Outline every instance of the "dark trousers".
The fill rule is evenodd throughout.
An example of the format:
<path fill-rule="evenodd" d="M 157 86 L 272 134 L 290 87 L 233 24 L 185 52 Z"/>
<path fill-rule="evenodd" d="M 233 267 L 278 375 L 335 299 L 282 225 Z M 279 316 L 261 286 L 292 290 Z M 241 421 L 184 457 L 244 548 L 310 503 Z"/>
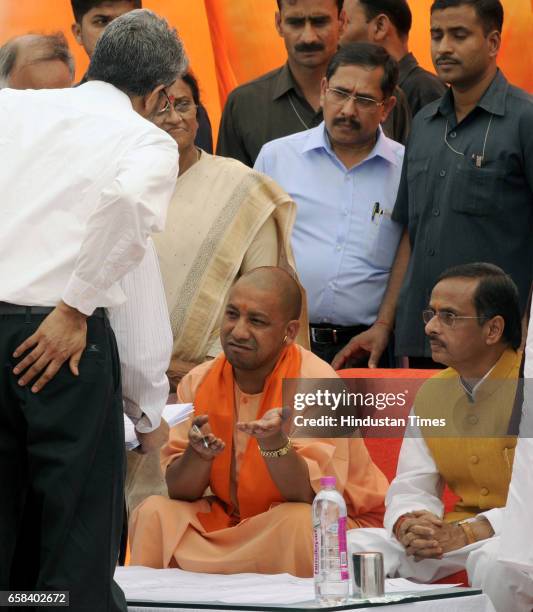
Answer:
<path fill-rule="evenodd" d="M 314 325 L 310 324 L 310 329 L 311 351 L 327 363 L 331 363 L 339 351 L 346 346 L 353 337 L 369 329 L 367 326 L 357 326 L 349 327 L 326 325 Z M 387 348 L 384 352 L 379 361 L 378 367 L 383 368 L 387 368 L 394 367 L 395 360 L 391 351 L 395 341 L 391 340 Z M 357 362 L 351 360 L 343 367 L 348 368 L 368 368 L 368 354 L 360 358 Z"/>
<path fill-rule="evenodd" d="M 45 315 L 0 315 L 0 590 L 62 590 L 70 592 L 70 611 L 75 612 L 123 612 L 127 609 L 123 593 L 113 580 L 119 549 L 122 521 L 125 462 L 120 369 L 115 339 L 107 318 L 88 318 L 87 348 L 81 359 L 79 377 L 72 376 L 66 363 L 43 390 L 36 394 L 31 393 L 30 386 L 19 387 L 11 369 L 16 364 L 11 355 L 16 347 L 37 329 Z"/>

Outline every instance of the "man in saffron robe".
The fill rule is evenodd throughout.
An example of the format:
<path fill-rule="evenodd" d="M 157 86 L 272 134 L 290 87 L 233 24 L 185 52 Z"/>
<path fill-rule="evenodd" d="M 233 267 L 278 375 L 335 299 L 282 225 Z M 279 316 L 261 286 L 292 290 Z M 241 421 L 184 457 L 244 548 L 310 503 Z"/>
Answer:
<path fill-rule="evenodd" d="M 348 528 L 381 526 L 387 480 L 371 460 L 361 438 L 312 439 L 289 439 L 282 427 L 282 381 L 287 378 L 332 378 L 337 376 L 328 364 L 293 342 L 298 332 L 301 298 L 299 287 L 289 274 L 280 268 L 266 267 L 253 270 L 239 279 L 230 293 L 221 328 L 221 341 L 224 352 L 215 359 L 197 366 L 183 378 L 178 388 L 179 401 L 194 402 L 195 411 L 190 420 L 172 429 L 169 441 L 161 452 L 170 499 L 159 496 L 149 497 L 134 511 L 131 522 L 131 564 L 160 568 L 178 567 L 184 570 L 225 574 L 244 572 L 273 573 L 287 572 L 304 577 L 312 575 L 312 540 L 311 505 L 322 476 L 331 475 L 337 477 L 337 487 L 348 505 Z M 212 495 L 203 497 L 208 486 Z"/>

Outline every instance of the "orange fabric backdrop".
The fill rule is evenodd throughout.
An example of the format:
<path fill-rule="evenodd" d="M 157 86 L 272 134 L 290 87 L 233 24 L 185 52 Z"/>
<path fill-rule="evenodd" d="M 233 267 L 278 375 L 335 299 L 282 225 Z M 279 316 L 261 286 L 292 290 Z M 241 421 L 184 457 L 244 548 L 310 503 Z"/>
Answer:
<path fill-rule="evenodd" d="M 285 62 L 285 48 L 274 27 L 275 0 L 144 0 L 144 6 L 164 15 L 179 31 L 187 49 L 192 66 L 200 81 L 204 102 L 208 109 L 216 136 L 222 106 L 227 94 L 234 86 L 257 76 Z M 73 20 L 69 0 L 0 0 L 0 45 L 13 36 L 29 32 L 49 32 L 61 30 L 66 33 L 76 60 L 78 78 L 84 73 L 88 62 L 84 52 L 77 44 L 70 33 L 70 26 Z M 506 75 L 514 84 L 533 92 L 533 72 L 531 68 L 533 53 L 533 0 L 503 0 L 506 15 L 500 64 Z M 414 22 L 411 38 L 411 49 L 425 67 L 432 69 L 429 51 L 429 10 L 432 0 L 411 0 Z"/>

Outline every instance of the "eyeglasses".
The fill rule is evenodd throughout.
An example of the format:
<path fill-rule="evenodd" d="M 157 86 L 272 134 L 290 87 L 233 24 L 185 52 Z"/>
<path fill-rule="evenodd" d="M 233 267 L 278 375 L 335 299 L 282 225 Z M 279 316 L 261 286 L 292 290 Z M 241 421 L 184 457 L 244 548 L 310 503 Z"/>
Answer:
<path fill-rule="evenodd" d="M 163 108 L 157 112 L 158 116 L 169 114 L 172 107 L 179 116 L 183 118 L 192 116 L 196 111 L 197 105 L 192 102 L 188 100 L 178 100 L 173 96 L 169 96 L 165 89 L 162 89 L 163 92 L 166 98 L 166 102 Z"/>
<path fill-rule="evenodd" d="M 383 106 L 386 100 L 377 101 L 372 98 L 365 97 L 363 96 L 353 95 L 344 91 L 335 88 L 327 87 L 326 92 L 332 103 L 338 105 L 344 105 L 349 100 L 353 100 L 357 108 L 361 111 L 376 111 L 378 107 Z"/>
<path fill-rule="evenodd" d="M 460 316 L 448 311 L 435 311 L 432 309 L 427 309 L 422 312 L 422 317 L 425 324 L 428 324 L 436 315 L 442 324 L 448 327 L 453 328 L 457 319 L 471 319 L 484 320 L 487 318 L 483 316 Z"/>

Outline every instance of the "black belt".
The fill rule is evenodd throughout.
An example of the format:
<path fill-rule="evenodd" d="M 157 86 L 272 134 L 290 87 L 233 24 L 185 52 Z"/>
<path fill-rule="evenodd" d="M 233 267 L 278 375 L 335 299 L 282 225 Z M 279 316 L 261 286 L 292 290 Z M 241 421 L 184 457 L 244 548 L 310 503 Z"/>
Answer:
<path fill-rule="evenodd" d="M 310 325 L 310 333 L 311 341 L 317 344 L 344 344 L 354 336 L 367 330 L 369 327 L 364 325 L 352 326 L 326 325 L 314 326 L 316 325 Z"/>
<path fill-rule="evenodd" d="M 56 307 L 30 306 L 20 305 L 4 302 L 0 302 L 0 315 L 21 315 L 25 316 L 38 315 L 46 315 L 52 312 Z M 91 316 L 99 318 L 106 318 L 106 313 L 104 308 L 97 308 L 92 314 Z"/>

